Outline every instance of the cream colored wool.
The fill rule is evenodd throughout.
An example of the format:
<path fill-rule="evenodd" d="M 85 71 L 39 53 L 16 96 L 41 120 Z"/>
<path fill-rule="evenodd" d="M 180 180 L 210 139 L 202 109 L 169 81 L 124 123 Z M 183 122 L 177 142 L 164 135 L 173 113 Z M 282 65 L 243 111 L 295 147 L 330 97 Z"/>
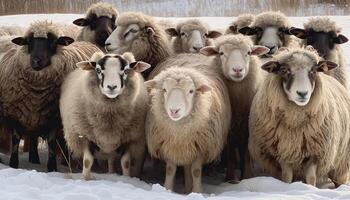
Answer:
<path fill-rule="evenodd" d="M 0 26 L 0 37 L 2 36 L 6 36 L 23 35 L 25 31 L 25 29 L 23 27 L 15 26 Z"/>
<path fill-rule="evenodd" d="M 305 161 L 309 158 L 316 158 L 317 172 L 318 178 L 330 175 L 332 180 L 338 184 L 347 183 L 350 164 L 349 160 L 350 118 L 350 99 L 348 91 L 334 79 L 322 73 L 317 73 L 315 87 L 309 103 L 305 106 L 298 106 L 294 103 L 288 100 L 282 87 L 282 81 L 280 76 L 272 73 L 268 75 L 255 96 L 252 104 L 249 123 L 250 134 L 249 141 L 249 149 L 252 157 L 259 162 L 260 165 L 273 176 L 280 177 L 281 173 L 280 164 L 282 162 L 292 165 L 293 172 L 297 177 L 303 176 L 305 168 Z M 280 63 L 284 63 L 293 62 L 297 65 L 302 66 L 309 62 L 317 63 L 320 59 L 316 53 L 302 49 L 282 53 L 275 58 Z"/>
<path fill-rule="evenodd" d="M 216 160 L 220 154 L 225 144 L 230 125 L 230 112 L 231 108 L 229 103 L 229 99 L 226 88 L 219 74 L 212 73 L 211 75 L 202 72 L 201 64 L 197 63 L 198 68 L 185 66 L 177 67 L 169 67 L 153 79 L 157 81 L 154 91 L 152 93 L 150 109 L 147 115 L 146 128 L 147 145 L 151 156 L 165 161 L 174 163 L 177 165 L 187 165 L 192 163 L 195 159 L 200 158 L 203 164 L 211 162 Z M 211 90 L 202 94 L 198 93 L 195 94 L 193 108 L 190 114 L 186 117 L 176 122 L 171 120 L 167 114 L 164 107 L 164 98 L 161 86 L 165 78 L 171 78 L 180 79 L 184 77 L 189 77 L 193 80 L 196 87 L 204 84 L 212 88 Z M 204 68 L 210 66 L 202 64 Z"/>
<path fill-rule="evenodd" d="M 133 160 L 136 155 L 143 157 L 146 148 L 145 133 L 145 119 L 148 106 L 148 94 L 144 85 L 144 81 L 141 75 L 135 72 L 130 72 L 126 86 L 122 94 L 115 99 L 107 99 L 101 92 L 99 88 L 99 80 L 94 70 L 88 71 L 77 69 L 69 75 L 63 84 L 60 105 L 61 114 L 64 130 L 64 136 L 67 142 L 69 149 L 77 156 L 82 156 L 85 148 L 92 142 L 97 145 L 104 154 L 114 154 L 119 147 L 124 147 L 131 151 L 132 160 L 135 164 L 144 160 Z M 128 56 L 124 54 L 123 57 L 131 63 L 135 61 L 134 56 Z M 97 61 L 105 55 L 102 54 L 95 56 L 90 61 Z M 132 173 L 133 176 L 139 176 L 140 169 Z M 134 164 L 140 167 L 143 165 Z"/>

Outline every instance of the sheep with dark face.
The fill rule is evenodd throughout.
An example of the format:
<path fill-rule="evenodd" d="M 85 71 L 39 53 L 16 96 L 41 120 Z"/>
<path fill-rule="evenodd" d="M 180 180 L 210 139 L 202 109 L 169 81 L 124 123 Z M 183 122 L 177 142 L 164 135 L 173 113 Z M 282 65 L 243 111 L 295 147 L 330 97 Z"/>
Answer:
<path fill-rule="evenodd" d="M 254 44 L 259 45 L 263 45 L 271 50 L 267 53 L 267 56 L 275 54 L 280 47 L 287 47 L 295 44 L 294 43 L 289 33 L 290 23 L 286 16 L 280 12 L 275 12 L 269 11 L 271 12 L 264 12 L 256 16 L 254 22 L 249 26 L 244 27 L 238 30 L 241 33 L 247 35 L 254 36 L 252 37 Z"/>
<path fill-rule="evenodd" d="M 98 46 L 102 50 L 104 50 L 105 42 L 114 29 L 116 28 L 115 23 L 116 19 L 118 16 L 118 12 L 112 5 L 107 3 L 100 2 L 90 6 L 86 14 L 86 17 L 77 19 L 73 22 L 75 25 L 83 27 L 80 32 L 79 36 L 77 38 L 78 41 L 85 41 L 90 42 Z"/>
<path fill-rule="evenodd" d="M 1 126 L 5 126 L 8 133 L 14 133 L 12 136 L 12 152 L 10 162 L 10 167 L 18 168 L 18 149 L 21 136 L 30 136 L 32 139 L 41 136 L 48 139 L 49 149 L 48 171 L 53 171 L 57 170 L 56 163 L 56 134 L 60 128 L 61 124 L 58 110 L 58 99 L 60 92 L 60 86 L 65 76 L 75 68 L 75 63 L 86 59 L 99 49 L 90 43 L 82 42 L 73 43 L 73 39 L 62 34 L 61 30 L 61 26 L 45 21 L 33 22 L 26 32 L 24 37 L 13 38 L 12 42 L 20 46 L 7 51 L 0 62 L 0 97 L 1 107 L 3 111 L 3 118 Z M 35 145 L 31 145 L 30 156 L 30 162 L 39 163 L 38 153 Z"/>
<path fill-rule="evenodd" d="M 336 79 L 322 73 L 333 69 L 338 65 L 330 61 L 326 61 L 319 57 L 315 51 L 308 49 L 295 49 L 283 52 L 276 56 L 274 60 L 265 64 L 261 67 L 269 73 L 260 87 L 254 98 L 251 109 L 249 121 L 250 134 L 249 139 L 249 150 L 253 158 L 268 172 L 288 183 L 294 180 L 303 180 L 307 183 L 313 185 L 317 183 L 318 178 L 329 176 L 336 185 L 349 183 L 350 153 L 350 98 L 349 93 Z"/>
<path fill-rule="evenodd" d="M 221 33 L 217 32 L 218 31 L 209 30 L 209 26 L 203 22 L 197 19 L 192 19 L 184 21 L 178 24 L 176 28 L 169 28 L 165 30 L 170 36 L 175 37 L 172 42 L 173 47 L 175 53 L 198 53 L 201 48 L 208 46 L 213 45 L 212 39 L 221 36 Z"/>
<path fill-rule="evenodd" d="M 142 77 L 139 73 L 150 67 L 150 65 L 141 61 L 136 62 L 132 53 L 125 53 L 121 55 L 115 54 L 111 54 L 95 53 L 89 61 L 84 61 L 76 64 L 80 68 L 70 74 L 62 85 L 62 94 L 60 100 L 60 108 L 64 130 L 64 135 L 69 148 L 74 154 L 83 158 L 83 172 L 84 179 L 88 180 L 92 179 L 90 171 L 95 157 L 98 158 L 104 157 L 108 159 L 109 172 L 114 172 L 113 166 L 118 148 L 123 154 L 121 160 L 121 164 L 123 171 L 123 175 L 135 176 L 139 176 L 141 172 L 145 155 L 146 145 L 144 127 L 146 114 L 148 107 L 148 94 Z"/>
<path fill-rule="evenodd" d="M 332 76 L 336 79 L 343 85 L 347 87 L 346 62 L 345 57 L 339 44 L 342 44 L 348 41 L 348 40 L 344 35 L 340 34 L 341 29 L 336 25 L 335 21 L 333 21 L 327 17 L 316 17 L 310 19 L 304 25 L 304 29 L 294 28 L 290 30 L 291 33 L 302 40 L 304 45 L 311 45 L 315 49 L 316 49 L 320 56 L 327 60 L 337 63 L 340 66 L 335 69 L 326 73 Z"/>
<path fill-rule="evenodd" d="M 225 32 L 225 34 L 239 34 L 239 31 L 241 28 L 248 27 L 253 23 L 255 19 L 255 15 L 249 14 L 240 14 L 242 15 L 238 15 L 236 19 L 231 23 Z"/>
<path fill-rule="evenodd" d="M 155 21 L 153 17 L 145 15 L 141 13 L 131 12 L 127 12 L 120 15 L 117 20 L 117 27 L 106 41 L 106 50 L 110 52 L 121 54 L 126 52 L 130 52 L 134 55 L 136 60 L 143 61 L 150 64 L 151 68 L 142 73 L 143 77 L 147 80 L 149 75 L 155 67 L 172 53 L 171 47 L 169 41 L 165 32 Z"/>

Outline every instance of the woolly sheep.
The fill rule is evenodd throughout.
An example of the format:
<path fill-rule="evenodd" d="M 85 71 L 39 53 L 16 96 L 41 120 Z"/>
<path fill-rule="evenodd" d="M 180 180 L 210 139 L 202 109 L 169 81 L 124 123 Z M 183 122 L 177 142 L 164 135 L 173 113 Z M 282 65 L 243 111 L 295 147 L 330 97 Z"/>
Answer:
<path fill-rule="evenodd" d="M 348 183 L 350 162 L 349 156 L 350 118 L 350 99 L 348 91 L 335 79 L 322 73 L 334 68 L 338 65 L 329 61 L 321 61 L 316 52 L 308 49 L 295 49 L 288 52 L 284 52 L 277 56 L 274 61 L 270 61 L 261 67 L 265 70 L 270 72 L 254 98 L 251 109 L 249 125 L 250 130 L 249 149 L 252 157 L 260 163 L 262 167 L 273 175 L 289 183 L 294 179 L 304 179 L 308 184 L 315 185 L 320 177 L 329 176 L 336 185 Z"/>
<path fill-rule="evenodd" d="M 122 149 L 126 152 L 122 155 L 121 162 L 123 171 L 123 175 L 134 176 L 139 176 L 142 169 L 146 147 L 144 123 L 148 106 L 148 94 L 142 77 L 139 73 L 151 66 L 143 62 L 136 62 L 132 54 L 128 53 L 124 53 L 123 55 L 96 53 L 89 61 L 81 62 L 76 65 L 80 68 L 76 70 L 69 75 L 63 84 L 60 102 L 60 108 L 64 131 L 64 135 L 69 148 L 74 154 L 83 158 L 83 175 L 86 180 L 92 179 L 90 171 L 95 157 L 103 156 L 108 158 L 108 164 L 109 172 L 113 172 L 113 166 L 117 149 Z"/>
<path fill-rule="evenodd" d="M 347 83 L 346 62 L 345 57 L 339 44 L 342 44 L 348 41 L 348 40 L 344 35 L 340 34 L 341 30 L 336 24 L 336 22 L 327 17 L 316 17 L 308 20 L 304 25 L 304 29 L 294 28 L 290 30 L 291 33 L 302 40 L 304 46 L 308 45 L 312 45 L 324 59 L 337 63 L 339 67 L 335 69 L 328 72 L 327 73 L 339 81 L 343 85 L 347 88 Z"/>
<path fill-rule="evenodd" d="M 275 54 L 280 47 L 298 47 L 299 45 L 294 36 L 291 36 L 289 31 L 290 27 L 290 23 L 288 19 L 284 14 L 280 12 L 269 11 L 267 12 L 263 12 L 256 16 L 254 22 L 249 26 L 239 29 L 239 32 L 243 34 L 252 36 L 252 39 L 255 45 L 262 45 L 270 49 L 270 50 L 265 56 L 271 57 L 271 55 Z"/>
<path fill-rule="evenodd" d="M 222 34 L 214 30 L 210 31 L 209 26 L 203 22 L 197 19 L 192 19 L 181 22 L 175 28 L 169 28 L 165 31 L 171 36 L 175 38 L 172 41 L 172 45 L 175 53 L 198 53 L 201 48 L 208 46 L 213 45 L 212 39 L 219 37 Z"/>
<path fill-rule="evenodd" d="M 154 78 L 146 83 L 151 89 L 151 100 L 150 109 L 147 115 L 146 122 L 146 135 L 148 148 L 150 155 L 154 158 L 160 159 L 166 161 L 166 171 L 165 186 L 167 189 L 174 190 L 174 180 L 177 166 L 181 165 L 185 167 L 185 186 L 186 192 L 202 192 L 201 178 L 202 174 L 202 165 L 216 160 L 220 154 L 225 144 L 230 125 L 231 111 L 227 90 L 219 73 L 208 70 L 211 66 L 192 61 L 193 67 L 189 63 L 176 67 L 172 67 L 168 62 L 163 64 L 168 66 Z M 172 61 L 181 61 L 190 59 L 191 56 L 198 57 L 199 53 L 185 57 L 182 54 Z"/>
<path fill-rule="evenodd" d="M 167 35 L 163 29 L 158 25 L 152 17 L 139 13 L 131 12 L 127 12 L 120 15 L 117 20 L 117 27 L 106 41 L 106 50 L 110 52 L 117 53 L 121 54 L 125 52 L 130 52 L 134 55 L 136 60 L 143 61 L 150 64 L 151 68 L 142 73 L 144 78 L 147 80 L 150 73 L 157 65 L 159 63 L 169 56 L 172 52 L 170 44 L 168 40 Z"/>
<path fill-rule="evenodd" d="M 231 23 L 225 32 L 225 34 L 239 34 L 239 32 L 238 32 L 241 28 L 248 27 L 254 22 L 255 16 L 256 15 L 248 14 L 240 14 L 242 15 L 238 15 L 236 19 Z"/>
<path fill-rule="evenodd" d="M 117 10 L 109 3 L 100 2 L 91 5 L 88 9 L 86 13 L 85 18 L 80 18 L 72 22 L 76 25 L 83 27 L 80 32 L 77 38 L 78 41 L 85 41 L 90 42 L 96 45 L 103 51 L 105 50 L 104 45 L 105 47 L 105 42 L 112 32 L 116 27 L 115 22 L 119 14 Z"/>
<path fill-rule="evenodd" d="M 0 26 L 0 37 L 3 36 L 8 36 L 19 35 L 23 35 L 25 32 L 25 28 L 17 26 Z"/>
<path fill-rule="evenodd" d="M 22 46 L 8 50 L 0 62 L 0 100 L 3 111 L 3 120 L 1 125 L 6 127 L 12 135 L 12 150 L 10 162 L 10 167 L 18 168 L 18 149 L 20 138 L 23 136 L 37 137 L 42 136 L 48 139 L 49 149 L 48 171 L 53 171 L 57 170 L 56 163 L 56 133 L 60 127 L 60 121 L 58 109 L 58 99 L 60 92 L 60 87 L 63 77 L 75 68 L 75 63 L 86 59 L 99 49 L 95 46 L 87 43 L 81 42 L 71 44 L 74 40 L 63 35 L 59 27 L 53 23 L 45 21 L 37 21 L 30 25 L 23 37 L 18 37 L 11 40 L 16 44 Z M 31 145 L 32 148 L 29 155 L 31 162 L 40 163 L 37 150 L 35 146 Z"/>
<path fill-rule="evenodd" d="M 231 128 L 227 148 L 228 164 L 226 176 L 226 181 L 231 181 L 236 179 L 235 174 L 235 166 L 234 161 L 239 159 L 235 159 L 235 149 L 238 149 L 240 158 L 241 179 L 251 176 L 250 157 L 248 151 L 248 139 L 249 135 L 248 126 L 248 118 L 252 101 L 255 94 L 263 79 L 263 74 L 261 69 L 259 68 L 261 64 L 260 60 L 257 56 L 267 53 L 269 49 L 263 46 L 254 45 L 249 37 L 241 35 L 228 35 L 219 38 L 216 42 L 215 46 L 206 47 L 201 49 L 201 53 L 210 56 L 215 54 L 215 58 L 213 66 L 219 67 L 225 77 L 226 85 L 228 89 L 232 109 Z"/>

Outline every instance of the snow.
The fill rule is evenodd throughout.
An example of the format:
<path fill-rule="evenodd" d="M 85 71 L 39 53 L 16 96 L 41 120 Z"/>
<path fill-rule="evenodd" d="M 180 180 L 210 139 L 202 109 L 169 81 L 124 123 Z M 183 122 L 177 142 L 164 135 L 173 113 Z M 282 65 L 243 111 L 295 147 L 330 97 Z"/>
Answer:
<path fill-rule="evenodd" d="M 173 193 L 167 190 L 158 184 L 147 183 L 135 178 L 130 178 L 113 174 L 94 174 L 97 180 L 91 181 L 83 181 L 81 174 L 72 174 L 72 178 L 67 178 L 67 175 L 63 173 L 44 173 L 29 169 L 36 169 L 40 171 L 45 171 L 45 155 L 41 152 L 42 165 L 28 165 L 26 161 L 29 158 L 27 154 L 20 154 L 20 167 L 24 167 L 27 169 L 11 169 L 4 165 L 0 164 L 0 200 L 11 199 L 24 199 L 77 200 L 121 199 L 124 200 L 131 199 L 146 200 L 150 199 L 155 200 L 179 200 L 186 199 L 190 200 L 211 199 L 215 200 L 254 199 L 284 199 L 288 200 L 297 199 L 321 200 L 334 199 L 350 199 L 350 185 L 343 185 L 336 189 L 320 189 L 298 182 L 287 184 L 270 177 L 257 177 L 241 181 L 239 184 L 233 184 L 223 183 L 219 184 L 209 180 L 205 176 L 204 183 L 204 194 L 193 194 L 185 195 Z M 0 25 L 11 25 L 28 26 L 32 21 L 46 19 L 62 23 L 71 23 L 75 19 L 81 17 L 81 15 L 71 14 L 37 14 L 33 15 L 0 16 Z M 210 24 L 212 28 L 223 30 L 230 23 L 233 18 L 221 17 L 204 17 L 200 18 Z M 350 16 L 331 16 L 343 29 L 342 33 L 350 38 Z M 303 23 L 309 17 L 290 17 L 294 26 L 301 27 Z M 350 61 L 350 41 L 342 46 L 346 54 L 346 58 Z M 165 18 L 175 23 L 183 18 Z M 8 156 L 2 156 L 0 157 L 8 164 Z M 61 168 L 62 171 L 67 171 L 67 168 Z"/>

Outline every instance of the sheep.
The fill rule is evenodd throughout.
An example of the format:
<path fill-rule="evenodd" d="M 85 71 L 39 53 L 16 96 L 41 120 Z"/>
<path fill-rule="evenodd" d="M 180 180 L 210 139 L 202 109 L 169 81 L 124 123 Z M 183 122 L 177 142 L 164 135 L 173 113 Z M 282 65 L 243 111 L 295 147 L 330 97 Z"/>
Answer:
<path fill-rule="evenodd" d="M 104 45 L 105 47 L 105 42 L 112 32 L 116 27 L 115 22 L 119 14 L 117 10 L 109 3 L 100 2 L 91 5 L 87 10 L 85 18 L 80 18 L 73 21 L 73 24 L 83 27 L 80 31 L 76 41 L 85 41 L 90 42 L 96 45 L 103 51 L 105 50 Z"/>
<path fill-rule="evenodd" d="M 0 26 L 0 37 L 3 36 L 5 36 L 20 35 L 24 34 L 25 30 L 23 27 L 15 26 Z"/>
<path fill-rule="evenodd" d="M 201 192 L 202 188 L 201 181 L 202 165 L 216 160 L 220 154 L 225 144 L 230 125 L 231 111 L 227 90 L 219 74 L 207 69 L 211 66 L 192 62 L 193 66 L 185 64 L 179 67 L 169 65 L 153 79 L 146 82 L 147 87 L 151 89 L 151 99 L 150 108 L 146 120 L 146 134 L 147 144 L 150 155 L 154 158 L 160 159 L 166 161 L 166 175 L 164 184 L 167 189 L 174 190 L 174 180 L 177 166 L 181 165 L 185 167 L 185 184 L 186 192 Z"/>
<path fill-rule="evenodd" d="M 220 32 L 214 31 L 210 31 L 208 25 L 201 21 L 197 19 L 190 19 L 180 23 L 174 28 L 169 28 L 165 30 L 170 36 L 175 38 L 172 41 L 173 49 L 175 53 L 198 53 L 201 48 L 208 46 L 213 45 L 212 39 L 216 38 L 222 35 Z"/>
<path fill-rule="evenodd" d="M 239 34 L 239 32 L 238 32 L 241 28 L 248 27 L 254 22 L 255 16 L 256 15 L 248 14 L 240 14 L 242 15 L 238 15 L 236 19 L 232 22 L 226 30 L 225 32 L 226 36 L 228 34 Z"/>
<path fill-rule="evenodd" d="M 94 157 L 99 157 L 103 156 L 108 158 L 108 164 L 109 172 L 113 172 L 114 159 L 118 148 L 124 150 L 121 160 L 123 175 L 132 176 L 139 176 L 141 172 L 145 155 L 146 145 L 144 128 L 147 109 L 148 109 L 148 94 L 142 77 L 139 73 L 150 67 L 150 65 L 141 61 L 135 62 L 135 58 L 132 54 L 127 52 L 121 55 L 115 54 L 108 54 L 98 53 L 94 54 L 90 60 L 77 63 L 78 69 L 71 73 L 64 82 L 62 86 L 62 94 L 60 100 L 60 108 L 64 131 L 64 136 L 67 142 L 69 149 L 77 156 L 83 157 L 83 170 L 82 172 L 84 179 L 89 180 L 93 179 L 91 172 Z"/>
<path fill-rule="evenodd" d="M 58 99 L 60 92 L 60 86 L 64 77 L 75 68 L 75 63 L 86 59 L 99 49 L 93 45 L 85 42 L 75 42 L 72 38 L 62 35 L 60 27 L 51 22 L 45 21 L 36 21 L 30 25 L 23 37 L 12 38 L 12 42 L 18 45 L 16 48 L 12 48 L 6 52 L 0 62 L 0 101 L 3 112 L 3 119 L 0 126 L 5 126 L 12 135 L 12 149 L 10 162 L 10 166 L 14 168 L 18 168 L 18 148 L 21 136 L 30 136 L 33 140 L 39 136 L 47 138 L 49 147 L 48 171 L 57 171 L 56 160 L 56 132 L 60 130 L 61 123 L 59 116 Z M 31 144 L 31 149 L 29 155 L 30 161 L 34 163 L 40 163 L 36 146 Z"/>
<path fill-rule="evenodd" d="M 256 92 L 263 79 L 263 74 L 260 68 L 260 60 L 257 56 L 267 53 L 269 49 L 263 46 L 254 45 L 249 37 L 246 36 L 240 35 L 227 35 L 219 38 L 216 42 L 215 46 L 203 47 L 200 52 L 205 55 L 210 56 L 215 55 L 214 63 L 213 66 L 217 66 L 221 69 L 224 76 L 229 93 L 232 110 L 231 125 L 231 131 L 229 137 L 227 148 L 228 164 L 226 176 L 226 181 L 231 181 L 236 179 L 235 174 L 234 161 L 235 163 L 235 149 L 239 150 L 240 161 L 241 179 L 251 176 L 251 172 L 250 159 L 248 151 L 248 139 L 249 135 L 248 126 L 248 119 L 251 103 Z"/>
<path fill-rule="evenodd" d="M 289 31 L 290 27 L 290 23 L 287 17 L 283 13 L 279 12 L 267 11 L 269 12 L 263 12 L 256 16 L 254 22 L 249 26 L 244 27 L 238 30 L 241 33 L 245 35 L 251 35 L 255 45 L 262 45 L 270 49 L 268 53 L 263 56 L 270 57 L 277 52 L 280 47 L 298 47 L 299 45 L 294 36 L 291 36 Z"/>
<path fill-rule="evenodd" d="M 348 41 L 348 40 L 344 35 L 340 34 L 341 29 L 336 24 L 336 22 L 327 17 L 316 17 L 308 20 L 304 25 L 304 29 L 294 28 L 290 30 L 291 33 L 302 40 L 304 46 L 308 45 L 312 45 L 324 59 L 337 63 L 339 67 L 326 73 L 330 75 L 339 81 L 343 85 L 347 88 L 347 84 L 346 63 L 345 57 L 339 44 L 342 44 Z"/>
<path fill-rule="evenodd" d="M 141 13 L 133 12 L 127 12 L 120 15 L 117 20 L 117 27 L 112 33 L 106 41 L 106 50 L 109 52 L 117 53 L 121 54 L 125 52 L 130 52 L 134 55 L 136 60 L 143 61 L 150 64 L 152 67 L 142 73 L 143 77 L 147 80 L 150 73 L 157 65 L 159 63 L 172 54 L 172 50 L 169 41 L 165 32 L 155 21 L 152 17 L 145 15 Z"/>
<path fill-rule="evenodd" d="M 315 50 L 307 49 L 295 49 L 283 52 L 261 67 L 269 73 L 253 99 L 250 115 L 249 124 L 250 135 L 249 140 L 249 150 L 252 157 L 260 163 L 262 167 L 276 177 L 280 177 L 284 181 L 288 183 L 297 178 L 304 179 L 307 184 L 315 185 L 319 177 L 329 176 L 336 185 L 348 183 L 350 162 L 349 156 L 350 118 L 350 99 L 348 91 L 337 81 L 331 77 L 320 72 L 326 72 L 338 66 L 334 63 L 320 58 Z"/>

